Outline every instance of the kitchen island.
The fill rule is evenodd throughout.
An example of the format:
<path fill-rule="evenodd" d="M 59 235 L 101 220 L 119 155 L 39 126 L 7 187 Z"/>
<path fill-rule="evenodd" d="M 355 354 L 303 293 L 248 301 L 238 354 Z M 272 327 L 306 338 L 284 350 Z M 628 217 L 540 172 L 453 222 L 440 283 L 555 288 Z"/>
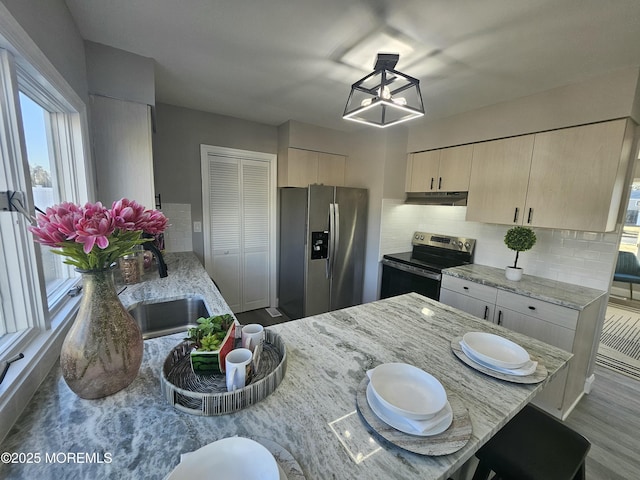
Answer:
<path fill-rule="evenodd" d="M 505 382 L 484 375 L 466 366 L 451 352 L 451 340 L 471 330 L 499 333 L 519 343 L 543 362 L 551 377 L 564 368 L 571 354 L 413 293 L 268 327 L 282 336 L 287 346 L 288 363 L 285 378 L 272 395 L 247 409 L 223 416 L 202 417 L 180 412 L 169 405 L 161 395 L 160 380 L 162 365 L 167 354 L 185 335 L 178 334 L 146 340 L 143 363 L 137 378 L 128 388 L 104 399 L 84 401 L 73 394 L 62 379 L 58 365 L 54 367 L 0 448 L 1 452 L 38 453 L 41 462 L 0 464 L 0 478 L 41 478 L 162 479 L 180 462 L 180 455 L 222 438 L 235 435 L 268 439 L 287 449 L 297 460 L 307 479 L 445 479 L 462 465 L 483 444 L 543 388 L 545 384 L 525 385 Z M 457 395 L 469 411 L 473 432 L 470 441 L 456 453 L 437 458 L 408 453 L 373 437 L 356 411 L 356 391 L 367 370 L 385 362 L 405 362 L 418 366 L 438 378 L 450 395 Z M 54 462 L 45 462 L 45 454 L 58 454 Z M 215 296 L 217 291 L 212 285 L 209 294 Z"/>

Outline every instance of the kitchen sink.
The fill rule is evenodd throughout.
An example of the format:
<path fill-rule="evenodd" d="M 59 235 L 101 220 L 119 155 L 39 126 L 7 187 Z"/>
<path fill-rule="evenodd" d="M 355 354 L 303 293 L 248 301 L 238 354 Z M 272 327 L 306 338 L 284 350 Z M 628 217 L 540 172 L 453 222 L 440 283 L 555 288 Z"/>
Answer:
<path fill-rule="evenodd" d="M 195 296 L 185 298 L 167 301 L 163 301 L 154 303 L 141 303 L 129 309 L 129 313 L 134 317 L 142 331 L 143 339 L 147 339 L 182 332 L 186 332 L 188 328 L 197 325 L 197 319 L 201 317 L 209 317 L 210 315 L 202 297 Z"/>

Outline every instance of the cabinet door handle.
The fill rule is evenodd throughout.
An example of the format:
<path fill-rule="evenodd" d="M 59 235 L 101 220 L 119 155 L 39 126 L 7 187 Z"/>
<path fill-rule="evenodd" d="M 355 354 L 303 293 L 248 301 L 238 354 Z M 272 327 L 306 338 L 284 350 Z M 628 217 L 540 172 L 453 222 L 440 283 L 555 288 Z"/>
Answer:
<path fill-rule="evenodd" d="M 433 177 L 431 178 L 430 189 L 433 190 L 434 179 Z"/>
<path fill-rule="evenodd" d="M 502 325 L 502 314 L 503 314 L 501 310 L 500 310 L 498 314 L 498 319 L 497 323 L 498 325 Z"/>
<path fill-rule="evenodd" d="M 528 307 L 530 310 L 535 311 L 536 309 L 536 307 L 532 306 L 528 306 Z"/>
<path fill-rule="evenodd" d="M 443 178 L 439 177 L 438 186 L 439 191 L 441 189 L 442 179 Z"/>
<path fill-rule="evenodd" d="M 513 223 L 516 223 L 518 219 L 519 213 L 519 209 L 517 206 L 515 209 Z"/>
<path fill-rule="evenodd" d="M 532 220 L 533 210 L 532 208 L 529 208 L 527 223 L 530 224 L 531 224 Z"/>
<path fill-rule="evenodd" d="M 465 286 L 463 286 L 464 291 L 465 290 L 469 290 L 469 287 Z"/>
<path fill-rule="evenodd" d="M 488 319 L 488 315 L 489 307 L 487 306 L 485 306 L 485 310 L 484 314 L 483 319 L 486 320 Z"/>

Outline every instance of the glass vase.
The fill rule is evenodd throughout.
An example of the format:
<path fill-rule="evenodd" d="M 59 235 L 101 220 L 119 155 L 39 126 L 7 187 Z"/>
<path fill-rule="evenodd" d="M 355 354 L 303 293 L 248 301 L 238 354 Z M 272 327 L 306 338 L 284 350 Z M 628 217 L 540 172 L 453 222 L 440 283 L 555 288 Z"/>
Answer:
<path fill-rule="evenodd" d="M 76 318 L 62 345 L 60 360 L 63 377 L 72 391 L 82 398 L 95 399 L 108 396 L 123 389 L 133 382 L 140 368 L 143 352 L 143 341 L 140 328 L 121 302 L 115 288 L 112 269 L 81 271 L 83 280 L 83 295 Z"/>

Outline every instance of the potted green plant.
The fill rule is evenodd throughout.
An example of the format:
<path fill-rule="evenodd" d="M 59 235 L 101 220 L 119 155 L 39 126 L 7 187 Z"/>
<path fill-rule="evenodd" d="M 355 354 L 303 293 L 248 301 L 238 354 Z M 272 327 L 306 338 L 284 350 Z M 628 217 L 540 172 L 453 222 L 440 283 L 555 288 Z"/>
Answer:
<path fill-rule="evenodd" d="M 507 279 L 515 281 L 519 281 L 522 276 L 522 270 L 517 264 L 520 252 L 530 250 L 535 244 L 537 239 L 533 230 L 527 227 L 517 226 L 509 229 L 506 233 L 504 238 L 504 242 L 510 250 L 514 250 L 516 253 L 515 260 L 513 266 L 506 266 L 505 273 Z"/>
<path fill-rule="evenodd" d="M 224 373 L 225 369 L 225 357 L 235 346 L 235 322 L 233 316 L 229 314 L 206 317 L 202 317 L 197 320 L 197 325 L 188 329 L 188 336 L 185 340 L 192 344 L 193 348 L 190 353 L 191 366 L 195 374 L 209 374 Z"/>

